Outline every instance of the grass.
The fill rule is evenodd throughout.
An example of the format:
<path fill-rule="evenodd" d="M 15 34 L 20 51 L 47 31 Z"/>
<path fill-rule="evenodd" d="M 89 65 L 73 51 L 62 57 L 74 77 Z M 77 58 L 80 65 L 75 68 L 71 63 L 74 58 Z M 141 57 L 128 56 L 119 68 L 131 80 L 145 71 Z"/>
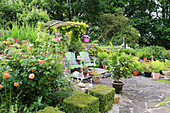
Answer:
<path fill-rule="evenodd" d="M 160 82 L 169 83 L 170 85 L 170 81 L 166 80 L 158 79 L 160 80 L 156 80 Z"/>

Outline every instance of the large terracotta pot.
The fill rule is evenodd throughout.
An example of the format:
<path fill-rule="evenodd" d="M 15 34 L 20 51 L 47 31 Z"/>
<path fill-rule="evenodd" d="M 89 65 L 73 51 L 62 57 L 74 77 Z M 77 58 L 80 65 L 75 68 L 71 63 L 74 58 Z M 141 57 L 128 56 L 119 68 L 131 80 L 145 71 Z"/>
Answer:
<path fill-rule="evenodd" d="M 160 73 L 156 73 L 152 72 L 153 79 L 159 79 Z"/>
<path fill-rule="evenodd" d="M 100 78 L 100 77 L 92 77 L 93 82 L 97 84 L 98 82 L 99 84 Z"/>
<path fill-rule="evenodd" d="M 140 71 L 137 71 L 133 70 L 133 74 L 134 76 L 138 76 Z"/>
<path fill-rule="evenodd" d="M 87 77 L 87 72 L 83 72 L 84 77 Z"/>
<path fill-rule="evenodd" d="M 124 83 L 123 81 L 113 81 L 112 83 L 112 87 L 115 88 L 115 93 L 119 94 L 120 93 L 121 93 L 123 89 Z"/>

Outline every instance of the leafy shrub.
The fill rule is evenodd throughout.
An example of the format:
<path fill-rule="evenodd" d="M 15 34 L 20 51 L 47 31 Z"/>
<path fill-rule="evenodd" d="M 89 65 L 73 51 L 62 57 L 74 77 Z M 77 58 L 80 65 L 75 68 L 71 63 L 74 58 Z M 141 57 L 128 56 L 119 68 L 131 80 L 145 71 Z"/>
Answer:
<path fill-rule="evenodd" d="M 50 19 L 46 11 L 44 11 L 40 9 L 33 8 L 32 11 L 31 11 L 27 13 L 25 18 L 24 19 L 24 20 L 27 24 L 36 25 L 38 21 L 45 22 L 49 21 Z"/>
<path fill-rule="evenodd" d="M 164 59 L 168 59 L 170 54 L 170 51 L 167 51 L 164 47 L 158 46 L 147 46 L 149 47 L 144 47 L 141 49 L 135 49 L 135 55 L 140 58 L 142 59 L 147 57 L 147 59 L 151 59 L 151 54 L 153 56 L 154 60 L 163 60 L 164 62 Z"/>
<path fill-rule="evenodd" d="M 17 99 L 18 101 L 19 106 L 23 105 L 27 105 L 27 107 L 31 107 L 31 106 L 34 108 L 31 110 L 35 110 L 35 107 L 32 106 L 39 99 L 37 98 L 42 97 L 42 104 L 45 105 L 49 105 L 54 106 L 57 104 L 61 104 L 64 98 L 68 97 L 68 96 L 72 95 L 73 91 L 73 89 L 72 85 L 69 85 L 67 78 L 68 73 L 63 74 L 64 70 L 64 67 L 63 52 L 59 42 L 55 41 L 53 37 L 48 35 L 48 33 L 42 33 L 44 34 L 39 34 L 37 40 L 39 43 L 38 47 L 34 47 L 34 45 L 30 43 L 25 42 L 20 45 L 21 44 L 14 44 L 4 49 L 3 54 L 1 57 L 0 64 L 0 74 L 3 75 L 9 76 L 9 78 L 5 78 L 2 76 L 0 76 L 0 80 L 3 87 L 0 89 L 1 91 L 1 99 L 4 99 L 0 102 L 3 106 L 4 104 L 7 110 L 11 104 L 16 102 Z"/>
<path fill-rule="evenodd" d="M 99 99 L 90 95 L 79 93 L 81 94 L 79 94 L 66 98 L 63 102 L 64 111 L 67 113 L 98 113 L 99 111 Z"/>
<path fill-rule="evenodd" d="M 125 52 L 126 54 L 130 54 L 134 55 L 134 50 L 133 49 L 129 49 L 125 48 L 126 49 L 121 49 L 120 52 Z"/>
<path fill-rule="evenodd" d="M 105 58 L 108 58 L 108 54 L 105 52 L 98 52 L 97 55 L 97 57 L 101 60 Z"/>
<path fill-rule="evenodd" d="M 158 59 L 157 61 L 153 61 L 151 62 L 152 66 L 152 72 L 159 73 L 161 72 L 159 71 L 163 71 L 167 69 L 164 62 L 160 62 Z"/>
<path fill-rule="evenodd" d="M 105 112 L 109 111 L 112 107 L 114 103 L 114 101 L 115 89 L 107 86 L 101 85 L 97 85 L 99 86 L 94 87 L 89 90 L 89 94 L 98 98 L 99 98 L 99 100 L 100 104 L 99 109 L 101 112 Z"/>
<path fill-rule="evenodd" d="M 19 39 L 21 42 L 21 40 L 25 40 L 29 39 L 30 42 L 35 44 L 35 40 L 37 39 L 37 36 L 36 36 L 38 32 L 38 30 L 34 27 L 27 24 L 22 26 L 20 26 L 15 23 L 16 24 L 13 24 L 11 29 L 8 30 L 10 31 L 5 34 L 4 31 L 4 29 L 1 29 L 2 35 L 3 35 L 1 41 L 3 41 L 10 37 L 17 39 Z"/>

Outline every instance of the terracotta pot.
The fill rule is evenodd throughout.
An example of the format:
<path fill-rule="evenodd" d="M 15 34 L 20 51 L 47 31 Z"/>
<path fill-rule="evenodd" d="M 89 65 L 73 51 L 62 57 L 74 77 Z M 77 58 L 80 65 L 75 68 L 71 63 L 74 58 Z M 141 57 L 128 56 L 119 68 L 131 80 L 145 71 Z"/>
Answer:
<path fill-rule="evenodd" d="M 152 72 L 153 79 L 159 79 L 160 73 L 156 73 Z"/>
<path fill-rule="evenodd" d="M 87 72 L 83 72 L 84 77 L 87 77 Z"/>
<path fill-rule="evenodd" d="M 98 82 L 99 84 L 100 78 L 101 77 L 95 77 L 97 78 L 93 77 L 92 78 L 93 82 L 97 84 Z"/>
<path fill-rule="evenodd" d="M 84 38 L 84 42 L 87 42 L 85 43 L 89 42 L 89 38 Z"/>
<path fill-rule="evenodd" d="M 115 93 L 119 94 L 120 93 L 121 93 L 123 89 L 124 83 L 123 81 L 113 81 L 112 83 L 112 87 L 115 88 Z"/>
<path fill-rule="evenodd" d="M 137 71 L 133 70 L 133 74 L 134 76 L 138 76 L 140 71 Z"/>

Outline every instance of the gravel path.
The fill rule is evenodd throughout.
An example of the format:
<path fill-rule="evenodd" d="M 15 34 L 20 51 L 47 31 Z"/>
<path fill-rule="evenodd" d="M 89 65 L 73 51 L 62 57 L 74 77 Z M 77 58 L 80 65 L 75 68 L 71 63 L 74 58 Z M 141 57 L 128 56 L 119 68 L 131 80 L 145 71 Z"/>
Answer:
<path fill-rule="evenodd" d="M 112 110 L 111 110 L 107 113 L 170 113 L 170 103 L 167 104 L 156 108 L 155 105 L 162 101 L 166 99 L 166 97 L 170 96 L 170 84 L 156 81 L 151 78 L 149 78 L 141 76 L 133 76 L 132 78 L 128 79 L 123 79 L 121 80 L 125 82 L 124 88 L 122 94 L 116 94 L 115 97 L 120 97 L 120 99 L 119 103 L 114 104 Z M 110 77 L 106 78 L 103 78 L 101 79 L 99 84 L 107 85 L 108 86 L 112 87 L 111 82 L 112 84 L 113 79 Z M 94 84 L 94 86 L 96 85 L 98 84 Z"/>

